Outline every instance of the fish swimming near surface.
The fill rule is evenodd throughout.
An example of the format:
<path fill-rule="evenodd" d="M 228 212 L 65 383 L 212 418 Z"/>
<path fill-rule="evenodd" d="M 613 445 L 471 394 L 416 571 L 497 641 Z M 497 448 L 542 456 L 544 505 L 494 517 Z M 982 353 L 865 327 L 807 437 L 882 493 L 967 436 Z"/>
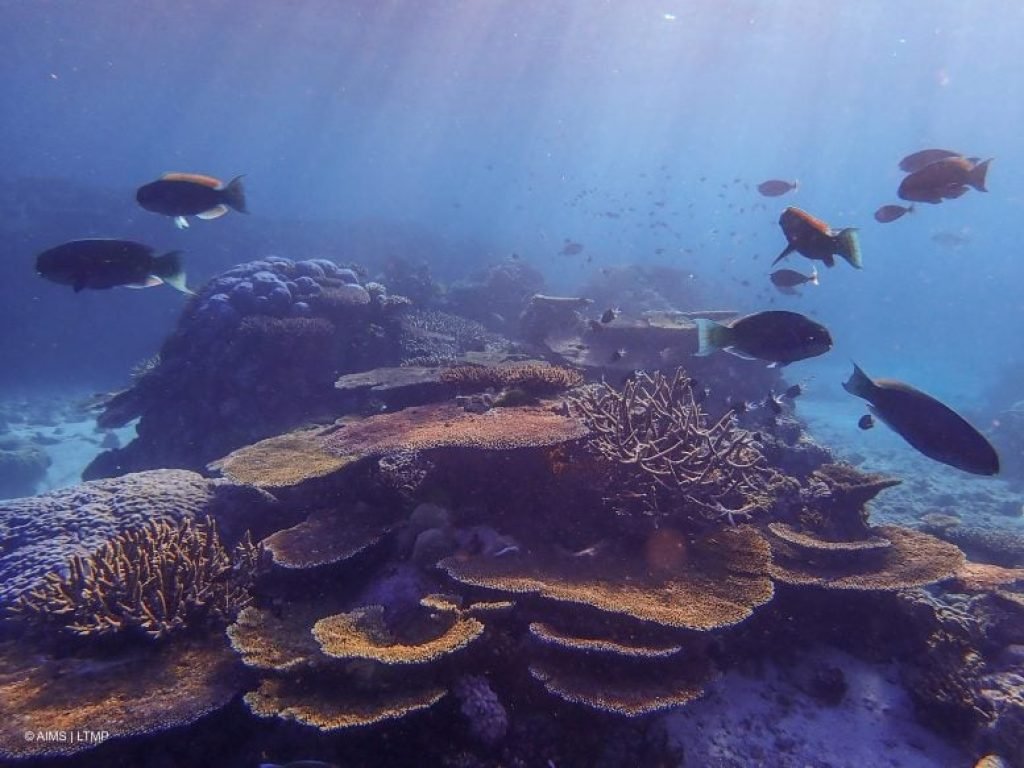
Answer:
<path fill-rule="evenodd" d="M 905 157 L 900 161 L 899 168 L 906 173 L 913 173 L 920 170 L 926 166 L 941 160 L 958 157 L 963 157 L 961 153 L 943 149 L 926 149 L 911 154 Z"/>
<path fill-rule="evenodd" d="M 797 181 L 789 181 L 772 179 L 758 184 L 757 189 L 762 196 L 771 197 L 777 197 L 798 189 L 799 185 Z"/>
<path fill-rule="evenodd" d="M 135 288 L 146 288 L 166 283 L 184 293 L 193 293 L 187 288 L 180 252 L 176 251 L 157 256 L 151 247 L 134 241 L 111 239 L 83 239 L 66 242 L 40 253 L 36 259 L 36 271 L 49 281 L 72 286 L 76 293 L 84 289 L 106 289 L 121 286 Z"/>
<path fill-rule="evenodd" d="M 914 205 L 906 206 L 892 204 L 881 206 L 874 212 L 874 219 L 880 223 L 890 223 L 897 220 L 903 216 L 914 211 Z"/>
<path fill-rule="evenodd" d="M 237 176 L 226 184 L 215 178 L 206 175 L 186 173 L 167 173 L 157 180 L 137 189 L 136 198 L 139 205 L 146 210 L 173 217 L 178 228 L 188 228 L 187 216 L 195 216 L 201 219 L 215 219 L 224 215 L 231 209 L 248 214 L 242 176 Z"/>
<path fill-rule="evenodd" d="M 953 157 L 936 161 L 927 165 L 904 178 L 897 191 L 898 196 L 904 200 L 937 204 L 946 199 L 955 199 L 964 194 L 969 187 L 981 192 L 987 192 L 986 177 L 991 158 L 977 163 L 973 158 Z"/>
<path fill-rule="evenodd" d="M 857 269 L 863 267 L 855 228 L 846 228 L 836 231 L 831 229 L 826 223 L 795 207 L 789 207 L 780 216 L 779 223 L 788 241 L 787 246 L 773 262 L 773 266 L 791 253 L 796 252 L 809 259 L 822 261 L 829 267 L 835 266 L 834 255 L 840 255 Z"/>
<path fill-rule="evenodd" d="M 994 448 L 984 436 L 957 413 L 936 399 L 902 382 L 884 379 L 872 380 L 855 364 L 853 374 L 843 385 L 848 392 L 869 401 L 872 413 L 896 432 L 921 453 L 935 460 L 968 472 L 981 475 L 993 475 L 999 473 L 999 458 Z"/>
<path fill-rule="evenodd" d="M 870 414 L 866 414 L 861 416 L 856 425 L 862 430 L 868 430 L 873 428 L 875 423 L 873 416 Z"/>
<path fill-rule="evenodd" d="M 703 318 L 697 318 L 699 346 L 697 355 L 705 356 L 717 349 L 722 349 L 741 357 L 760 359 L 774 364 L 783 365 L 823 354 L 831 349 L 833 341 L 827 328 L 798 313 L 778 310 L 769 310 L 745 316 L 724 324 Z"/>
<path fill-rule="evenodd" d="M 786 269 L 780 269 L 775 271 L 770 274 L 770 280 L 780 292 L 788 294 L 796 294 L 797 292 L 793 289 L 804 284 L 819 285 L 819 280 L 816 268 L 812 267 L 812 271 L 810 275 L 806 275 L 798 271 Z"/>

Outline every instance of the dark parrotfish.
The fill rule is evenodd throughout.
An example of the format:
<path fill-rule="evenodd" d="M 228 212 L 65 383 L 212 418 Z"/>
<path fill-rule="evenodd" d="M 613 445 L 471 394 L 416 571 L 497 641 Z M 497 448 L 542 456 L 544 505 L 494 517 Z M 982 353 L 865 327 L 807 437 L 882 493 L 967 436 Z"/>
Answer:
<path fill-rule="evenodd" d="M 812 271 L 810 275 L 806 275 L 798 271 L 786 269 L 781 269 L 773 271 L 770 275 L 770 280 L 780 292 L 788 294 L 796 294 L 795 288 L 803 284 L 819 285 L 819 280 L 816 268 L 812 267 Z"/>
<path fill-rule="evenodd" d="M 717 349 L 723 349 L 741 357 L 754 358 L 781 365 L 823 354 L 831 348 L 833 342 L 829 331 L 823 326 L 798 313 L 786 311 L 764 311 L 739 318 L 725 325 L 703 318 L 694 319 L 698 327 L 699 348 L 696 354 L 702 356 L 708 355 Z"/>
<path fill-rule="evenodd" d="M 186 216 L 196 216 L 201 219 L 215 219 L 224 215 L 231 209 L 247 214 L 245 194 L 241 176 L 235 177 L 226 185 L 216 178 L 199 174 L 179 173 L 167 173 L 157 180 L 138 188 L 136 195 L 137 203 L 146 210 L 175 218 L 176 225 L 180 228 L 188 227 Z"/>
<path fill-rule="evenodd" d="M 165 283 L 185 293 L 192 293 L 186 286 L 180 255 L 177 251 L 157 256 L 151 247 L 134 241 L 111 239 L 84 239 L 66 242 L 40 253 L 36 260 L 36 271 L 49 281 L 72 286 L 76 293 L 84 289 L 107 289 L 120 286 L 139 288 L 151 287 Z"/>
<path fill-rule="evenodd" d="M 914 205 L 906 206 L 891 204 L 881 206 L 875 211 L 874 216 L 875 220 L 881 223 L 890 223 L 897 220 L 903 216 L 914 211 Z"/>
<path fill-rule="evenodd" d="M 619 311 L 615 309 L 609 308 L 602 315 L 600 319 L 600 323 L 606 324 L 610 323 L 615 320 L 619 313 Z"/>
<path fill-rule="evenodd" d="M 758 192 L 763 196 L 770 197 L 777 197 L 798 189 L 799 185 L 797 181 L 773 180 L 761 182 L 757 187 Z"/>
<path fill-rule="evenodd" d="M 994 448 L 984 436 L 957 413 L 936 399 L 902 382 L 884 379 L 872 380 L 855 364 L 853 374 L 843 386 L 849 392 L 870 402 L 872 413 L 896 432 L 921 453 L 935 460 L 974 474 L 993 475 L 999 473 L 999 458 Z"/>
<path fill-rule="evenodd" d="M 971 158 L 954 157 L 939 160 L 929 164 L 905 177 L 898 188 L 897 194 L 902 199 L 916 202 L 939 203 L 944 199 L 954 199 L 966 193 L 968 186 L 982 192 L 987 192 L 985 184 L 986 176 L 991 159 L 978 162 Z"/>
<path fill-rule="evenodd" d="M 899 168 L 906 173 L 913 173 L 920 170 L 926 166 L 938 161 L 950 158 L 962 157 L 962 153 L 941 149 L 926 149 L 911 154 L 903 158 L 899 164 Z"/>
<path fill-rule="evenodd" d="M 809 259 L 822 261 L 829 267 L 835 266 L 834 255 L 840 255 L 856 268 L 862 267 L 860 251 L 855 228 L 845 228 L 837 231 L 833 230 L 824 222 L 795 207 L 789 207 L 780 216 L 779 223 L 788 241 L 787 246 L 773 262 L 773 266 L 791 253 L 796 252 Z"/>

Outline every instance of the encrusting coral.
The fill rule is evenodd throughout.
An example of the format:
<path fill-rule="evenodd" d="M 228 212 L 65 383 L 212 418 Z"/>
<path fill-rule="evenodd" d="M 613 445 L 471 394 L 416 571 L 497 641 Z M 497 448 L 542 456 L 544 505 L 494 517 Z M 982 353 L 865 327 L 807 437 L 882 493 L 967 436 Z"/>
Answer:
<path fill-rule="evenodd" d="M 488 388 L 501 389 L 519 388 L 532 396 L 550 394 L 579 386 L 584 382 L 582 374 L 574 369 L 534 362 L 526 362 L 487 366 L 461 365 L 443 369 L 440 375 L 442 381 L 453 384 L 465 391 L 477 391 Z"/>
<path fill-rule="evenodd" d="M 102 637 L 135 630 L 156 641 L 209 619 L 228 622 L 251 601 L 249 587 L 260 566 L 262 548 L 247 535 L 231 555 L 222 543 L 213 519 L 198 523 L 188 518 L 175 525 L 161 520 L 117 535 L 87 558 L 75 556 L 68 562 L 69 574 L 49 573 L 41 587 L 27 591 L 11 606 L 13 611 L 44 624 L 56 623 L 75 636 Z"/>
<path fill-rule="evenodd" d="M 729 411 L 712 424 L 697 399 L 692 380 L 679 368 L 671 378 L 660 373 L 638 372 L 619 392 L 604 382 L 569 396 L 570 409 L 594 434 L 590 444 L 607 461 L 641 470 L 630 476 L 631 496 L 642 498 L 645 506 L 656 509 L 666 504 L 657 497 L 667 495 L 672 505 L 697 510 L 702 518 L 713 521 L 746 517 L 765 510 L 772 504 L 774 472 L 770 469 L 753 434 L 735 426 L 735 414 Z"/>

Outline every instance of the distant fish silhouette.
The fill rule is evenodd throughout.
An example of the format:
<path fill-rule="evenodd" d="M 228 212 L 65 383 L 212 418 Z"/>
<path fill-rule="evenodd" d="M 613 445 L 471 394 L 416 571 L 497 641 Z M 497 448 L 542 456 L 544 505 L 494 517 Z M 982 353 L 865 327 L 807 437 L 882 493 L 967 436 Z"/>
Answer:
<path fill-rule="evenodd" d="M 584 245 L 566 238 L 564 242 L 563 248 L 559 251 L 559 255 L 563 255 L 568 256 L 577 255 L 584 250 Z"/>
<path fill-rule="evenodd" d="M 768 180 L 758 184 L 757 189 L 760 194 L 767 197 L 777 197 L 797 189 L 799 185 L 797 181 L 774 180 Z"/>
<path fill-rule="evenodd" d="M 874 216 L 875 220 L 881 223 L 890 223 L 897 220 L 906 214 L 914 211 L 914 205 L 906 206 L 891 204 L 882 206 L 875 211 Z"/>
<path fill-rule="evenodd" d="M 795 270 L 783 269 L 776 270 L 770 274 L 770 280 L 780 292 L 790 294 L 798 293 L 793 289 L 804 284 L 819 285 L 819 280 L 816 268 L 812 267 L 812 271 L 809 276 Z"/>

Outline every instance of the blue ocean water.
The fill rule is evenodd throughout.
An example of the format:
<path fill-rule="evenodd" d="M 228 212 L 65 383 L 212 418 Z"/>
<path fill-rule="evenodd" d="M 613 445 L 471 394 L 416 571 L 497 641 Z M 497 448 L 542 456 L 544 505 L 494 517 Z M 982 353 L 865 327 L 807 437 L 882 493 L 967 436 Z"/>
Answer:
<path fill-rule="evenodd" d="M 552 285 L 569 292 L 602 266 L 663 262 L 692 272 L 709 306 L 754 310 L 774 306 L 798 307 L 830 326 L 838 343 L 831 355 L 802 365 L 835 383 L 853 357 L 870 371 L 914 381 L 940 396 L 968 403 L 1002 367 L 1021 360 L 1019 280 L 1015 223 L 1021 212 L 1020 74 L 1011 64 L 1024 10 L 999 2 L 822 3 L 818 2 L 464 3 L 128 3 L 99 4 L 4 2 L 3 146 L 8 208 L 0 375 L 5 388 L 75 382 L 115 385 L 128 365 L 153 352 L 172 327 L 183 298 L 165 290 L 76 295 L 36 278 L 31 261 L 39 249 L 71 237 L 116 236 L 139 238 L 162 250 L 183 248 L 192 282 L 265 250 L 294 256 L 307 248 L 338 257 L 371 260 L 375 246 L 426 259 L 439 279 L 452 279 L 515 252 L 544 271 Z M 800 205 L 834 226 L 860 226 L 866 268 L 857 274 L 840 263 L 798 301 L 776 295 L 766 280 L 768 265 L 784 244 L 775 220 L 784 204 Z M 920 210 L 888 226 L 873 222 L 871 212 L 895 198 L 901 156 L 933 145 L 994 158 L 989 191 Z M 179 232 L 133 204 L 135 187 L 171 169 L 247 176 L 252 213 Z M 42 222 L 19 228 L 16 185 L 23 179 L 41 180 Z M 774 177 L 800 180 L 799 190 L 786 199 L 760 199 L 752 185 Z M 557 255 L 564 237 L 584 243 L 590 260 Z M 939 246 L 933 234 L 966 233 L 961 247 Z M 46 186 L 63 189 L 58 207 L 47 208 Z"/>
<path fill-rule="evenodd" d="M 998 0 L 835 0 L 516 0 L 387 0 L 48 1 L 0 0 L 0 164 L 0 225 L 4 246 L 0 309 L 0 432 L 23 411 L 17 437 L 40 438 L 57 466 L 35 490 L 71 485 L 91 458 L 133 439 L 134 424 L 103 431 L 64 423 L 84 395 L 126 388 L 133 367 L 157 352 L 176 328 L 189 299 L 168 287 L 75 292 L 35 274 L 35 255 L 63 241 L 91 237 L 128 238 L 183 255 L 190 285 L 198 288 L 231 266 L 270 255 L 363 264 L 372 279 L 394 261 L 423 266 L 444 287 L 501 263 L 527 264 L 543 273 L 546 293 L 579 297 L 625 266 L 671 267 L 661 278 L 691 302 L 680 310 L 798 311 L 827 326 L 836 342 L 829 353 L 786 366 L 785 382 L 806 385 L 795 412 L 842 460 L 904 477 L 904 485 L 879 498 L 872 521 L 913 526 L 928 513 L 955 513 L 979 528 L 1022 537 L 1020 483 L 964 474 L 923 457 L 880 423 L 871 433 L 857 429 L 865 404 L 842 389 L 854 361 L 872 376 L 904 380 L 943 400 L 992 436 L 1013 401 L 1024 401 L 1024 309 L 1019 231 L 1024 220 L 1024 74 L 1018 64 L 1024 7 Z M 878 764 L 882 728 L 903 766 L 947 766 L 978 758 L 980 741 L 941 741 L 942 725 L 914 723 L 897 670 L 848 659 L 829 647 L 815 669 L 844 668 L 870 712 L 824 765 Z M 792 204 L 837 227 L 857 227 L 865 268 L 815 263 L 822 283 L 785 296 L 768 281 L 772 262 L 786 244 L 778 215 Z M 932 146 L 992 160 L 987 187 L 881 224 L 872 215 L 881 205 L 899 203 L 900 158 Z M 180 228 L 135 204 L 135 189 L 167 172 L 205 173 L 226 180 L 244 173 L 249 212 Z M 234 708 L 198 736 L 237 766 L 321 756 L 341 762 L 342 743 L 279 727 L 263 742 L 235 697 Z M 405 562 L 372 584 L 383 594 L 429 592 Z M 852 713 L 836 709 L 823 725 L 810 704 L 790 731 L 809 743 Z M 729 733 L 740 728 L 748 709 L 700 714 Z M 799 182 L 783 197 L 764 197 L 756 186 L 769 178 Z M 763 699 L 758 678 L 735 685 L 749 701 Z M 238 727 L 240 747 L 218 741 L 222 724 Z M 795 253 L 779 266 L 808 272 L 813 264 Z M 195 765 L 161 741 L 168 765 Z M 1004 462 L 1024 471 L 1019 440 Z M 807 692 L 791 679 L 780 684 L 795 700 Z M 562 547 L 576 557 L 593 541 Z M 279 590 L 302 591 L 299 578 Z M 275 610 L 287 601 L 272 589 Z"/>

